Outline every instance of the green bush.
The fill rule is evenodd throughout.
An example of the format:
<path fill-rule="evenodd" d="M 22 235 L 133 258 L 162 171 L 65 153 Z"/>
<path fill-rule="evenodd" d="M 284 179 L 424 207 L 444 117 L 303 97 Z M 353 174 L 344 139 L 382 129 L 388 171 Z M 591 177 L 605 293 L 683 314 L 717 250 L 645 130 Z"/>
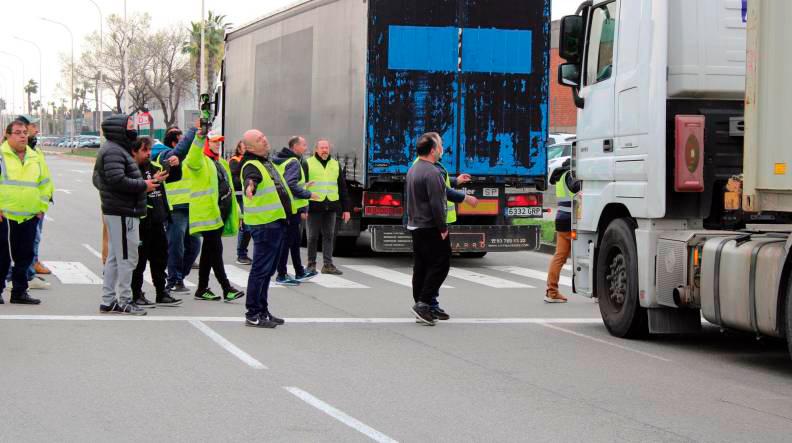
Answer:
<path fill-rule="evenodd" d="M 512 219 L 512 225 L 539 225 L 541 229 L 541 233 L 540 237 L 542 243 L 553 244 L 555 243 L 555 224 L 554 220 L 534 219 Z"/>

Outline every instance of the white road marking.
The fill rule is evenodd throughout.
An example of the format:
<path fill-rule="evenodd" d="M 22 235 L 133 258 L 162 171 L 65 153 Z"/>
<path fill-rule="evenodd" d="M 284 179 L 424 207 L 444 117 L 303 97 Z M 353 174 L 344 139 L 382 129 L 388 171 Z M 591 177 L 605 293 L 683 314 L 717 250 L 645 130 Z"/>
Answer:
<path fill-rule="evenodd" d="M 50 216 L 45 214 L 45 221 L 50 222 L 55 222 L 55 219 L 51 217 Z"/>
<path fill-rule="evenodd" d="M 509 273 L 529 278 L 543 281 L 547 281 L 547 273 L 545 272 L 523 267 L 509 266 L 488 266 L 488 268 L 502 272 Z M 560 275 L 559 284 L 564 286 L 571 287 L 572 285 L 571 277 L 561 276 Z"/>
<path fill-rule="evenodd" d="M 530 251 L 518 251 L 521 253 L 530 255 L 540 259 L 543 259 L 548 261 L 552 258 L 552 254 L 546 254 L 538 252 Z M 566 264 L 563 267 L 564 270 L 572 272 L 573 268 L 570 264 Z"/>
<path fill-rule="evenodd" d="M 457 268 L 452 267 L 449 272 L 449 276 L 490 287 L 495 288 L 535 288 L 533 286 L 483 274 L 473 271 L 469 269 Z"/>
<path fill-rule="evenodd" d="M 571 272 L 573 269 L 574 268 L 570 265 L 563 265 L 563 269 Z"/>
<path fill-rule="evenodd" d="M 103 283 L 102 279 L 95 274 L 83 264 L 80 262 L 45 261 L 44 263 L 60 281 L 63 284 L 77 284 L 100 285 Z"/>
<path fill-rule="evenodd" d="M 71 191 L 66 189 L 55 189 L 55 192 L 62 192 L 67 194 L 71 194 Z"/>
<path fill-rule="evenodd" d="M 71 169 L 70 171 L 84 174 L 89 174 L 93 172 L 91 170 L 87 170 Z"/>
<path fill-rule="evenodd" d="M 349 427 L 365 435 L 376 442 L 383 443 L 396 443 L 397 441 L 386 435 L 374 429 L 334 407 L 317 398 L 305 391 L 296 387 L 285 387 L 283 388 L 301 400 L 319 410 L 330 416 Z"/>
<path fill-rule="evenodd" d="M 665 358 L 657 355 L 645 352 L 628 347 L 619 344 L 593 337 L 548 323 L 543 323 L 542 325 L 548 328 L 559 331 L 606 345 L 645 356 L 665 362 L 671 362 L 671 360 Z"/>
<path fill-rule="evenodd" d="M 90 253 L 101 260 L 101 253 L 99 252 L 88 244 L 82 244 L 83 247 L 87 249 Z M 144 280 L 148 283 L 153 286 L 153 282 L 150 275 L 150 272 L 147 270 L 144 274 Z M 188 287 L 196 287 L 196 285 L 188 280 L 184 280 L 185 286 Z"/>
<path fill-rule="evenodd" d="M 87 244 L 82 244 L 83 247 L 87 249 L 90 253 L 101 260 L 102 256 L 100 252 L 94 249 L 94 248 Z"/>
<path fill-rule="evenodd" d="M 255 369 L 267 369 L 267 367 L 229 341 L 199 320 L 190 320 L 189 323 L 230 353 L 249 366 Z"/>
<path fill-rule="evenodd" d="M 334 275 L 320 274 L 302 284 L 313 283 L 326 288 L 349 289 L 366 289 L 369 287 Z"/>
<path fill-rule="evenodd" d="M 346 268 L 397 284 L 407 287 L 412 287 L 412 275 L 385 268 L 379 266 L 365 265 L 342 265 Z M 452 289 L 454 287 L 445 284 L 441 288 Z"/>
<path fill-rule="evenodd" d="M 249 272 L 238 267 L 231 265 L 225 265 L 226 274 L 230 282 L 237 287 L 242 289 L 246 289 L 248 282 Z M 274 281 L 270 283 L 270 289 L 275 288 L 279 288 L 283 286 L 281 286 L 274 284 Z"/>
<path fill-rule="evenodd" d="M 162 316 L 154 314 L 142 317 L 134 316 L 98 315 L 20 315 L 0 315 L 0 320 L 55 321 L 144 321 L 167 322 L 190 321 L 233 323 L 244 323 L 244 317 L 230 316 L 219 317 L 215 316 Z M 444 324 L 537 324 L 541 325 L 554 324 L 601 324 L 603 320 L 596 318 L 527 318 L 455 318 L 441 323 Z M 285 318 L 289 324 L 385 324 L 415 323 L 415 317 L 403 318 L 340 318 L 330 317 L 328 318 Z"/>

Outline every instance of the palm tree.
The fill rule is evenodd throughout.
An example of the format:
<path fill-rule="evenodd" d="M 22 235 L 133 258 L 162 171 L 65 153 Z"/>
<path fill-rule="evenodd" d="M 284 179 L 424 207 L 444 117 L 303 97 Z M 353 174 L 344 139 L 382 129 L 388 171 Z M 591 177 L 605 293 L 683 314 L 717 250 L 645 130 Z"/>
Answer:
<path fill-rule="evenodd" d="M 24 88 L 24 91 L 27 95 L 28 113 L 32 113 L 32 109 L 31 94 L 36 94 L 38 91 L 38 84 L 31 78 Z"/>
<path fill-rule="evenodd" d="M 207 64 L 206 69 L 208 85 L 208 91 L 214 90 L 215 77 L 220 68 L 223 59 L 225 31 L 231 27 L 231 24 L 225 22 L 226 15 L 216 15 L 209 10 L 208 17 L 205 22 L 205 44 L 207 53 L 206 62 Z M 192 22 L 189 30 L 190 34 L 190 40 L 183 45 L 182 52 L 190 55 L 192 63 L 195 67 L 195 71 L 196 91 L 200 89 L 200 66 L 201 22 Z"/>

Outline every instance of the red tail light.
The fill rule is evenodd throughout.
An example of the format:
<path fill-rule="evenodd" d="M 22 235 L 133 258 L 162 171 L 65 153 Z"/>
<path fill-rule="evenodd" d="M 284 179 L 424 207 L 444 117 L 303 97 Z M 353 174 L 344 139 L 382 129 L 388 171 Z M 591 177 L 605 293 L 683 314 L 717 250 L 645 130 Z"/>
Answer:
<path fill-rule="evenodd" d="M 364 206 L 394 207 L 401 207 L 402 205 L 401 194 L 393 193 L 372 193 L 366 192 L 364 195 Z"/>
<path fill-rule="evenodd" d="M 507 196 L 507 199 L 506 203 L 507 207 L 521 207 L 542 206 L 542 197 L 538 194 L 521 194 L 519 195 L 513 195 Z"/>

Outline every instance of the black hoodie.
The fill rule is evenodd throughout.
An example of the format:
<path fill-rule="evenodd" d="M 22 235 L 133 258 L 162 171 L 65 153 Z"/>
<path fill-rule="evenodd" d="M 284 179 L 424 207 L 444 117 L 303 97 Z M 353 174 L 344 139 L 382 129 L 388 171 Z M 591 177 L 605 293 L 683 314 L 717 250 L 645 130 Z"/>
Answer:
<path fill-rule="evenodd" d="M 100 195 L 103 214 L 138 218 L 146 215 L 146 183 L 142 176 L 140 169 L 131 155 L 131 146 L 136 136 L 133 131 L 127 131 L 127 115 L 120 114 L 112 116 L 102 123 L 102 128 L 106 141 L 98 152 L 93 174 L 93 184 L 100 191 Z"/>

